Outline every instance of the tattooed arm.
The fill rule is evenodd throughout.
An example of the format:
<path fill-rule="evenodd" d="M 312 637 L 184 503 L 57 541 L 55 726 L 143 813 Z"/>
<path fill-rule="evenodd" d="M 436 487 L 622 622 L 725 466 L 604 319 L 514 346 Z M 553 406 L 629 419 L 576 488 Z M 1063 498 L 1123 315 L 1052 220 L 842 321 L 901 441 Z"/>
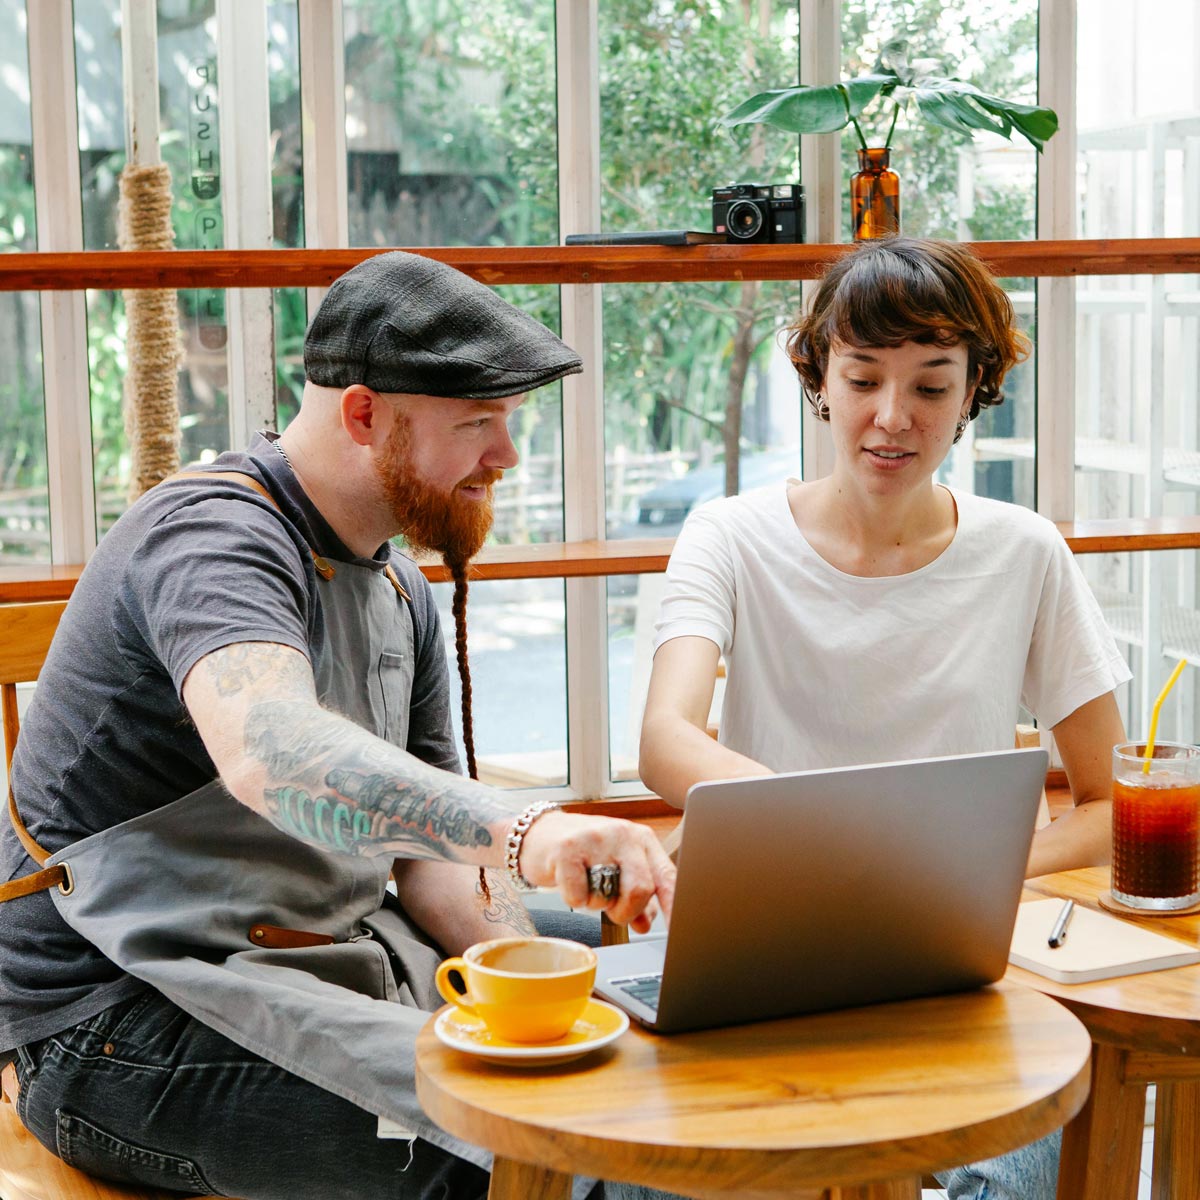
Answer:
<path fill-rule="evenodd" d="M 398 897 L 407 914 L 436 941 L 447 955 L 459 954 L 473 943 L 497 938 L 536 935 L 536 929 L 528 911 L 502 871 L 486 870 L 491 902 L 484 901 L 477 869 L 456 864 L 397 859 L 393 869 Z"/>
<path fill-rule="evenodd" d="M 299 651 L 276 643 L 248 642 L 223 647 L 199 660 L 185 678 L 182 697 L 227 788 L 236 798 L 291 835 L 330 851 L 498 867 L 504 863 L 504 841 L 514 810 L 496 791 L 463 777 L 436 769 L 319 705 L 309 660 Z M 526 836 L 521 855 L 522 874 L 534 884 L 556 886 L 571 907 L 605 907 L 604 901 L 587 893 L 587 866 L 613 862 L 621 867 L 621 895 L 606 906 L 612 919 L 645 928 L 657 902 L 669 918 L 675 871 L 651 832 L 629 822 L 554 812 L 539 818 Z"/>

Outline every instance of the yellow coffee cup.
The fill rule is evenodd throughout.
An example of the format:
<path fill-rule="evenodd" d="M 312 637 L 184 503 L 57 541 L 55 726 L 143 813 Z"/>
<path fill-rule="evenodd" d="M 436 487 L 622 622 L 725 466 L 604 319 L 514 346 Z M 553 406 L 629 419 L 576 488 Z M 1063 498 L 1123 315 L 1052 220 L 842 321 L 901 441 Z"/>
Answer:
<path fill-rule="evenodd" d="M 583 1013 L 594 984 L 597 961 L 593 951 L 580 943 L 556 938 L 529 937 L 501 939 L 478 943 L 468 948 L 461 956 L 442 961 L 436 973 L 436 987 L 446 1001 L 481 1019 L 492 1034 L 507 1041 L 522 1043 L 552 1042 L 564 1037 Z M 465 993 L 452 986 L 450 972 L 458 971 L 467 985 Z"/>

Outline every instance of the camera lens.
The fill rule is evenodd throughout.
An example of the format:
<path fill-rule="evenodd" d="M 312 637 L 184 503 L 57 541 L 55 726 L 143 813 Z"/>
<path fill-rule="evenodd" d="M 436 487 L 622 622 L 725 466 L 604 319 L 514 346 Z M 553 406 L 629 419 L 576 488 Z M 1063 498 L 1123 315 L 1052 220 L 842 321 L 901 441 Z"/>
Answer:
<path fill-rule="evenodd" d="M 744 199 L 730 204 L 726 217 L 727 237 L 745 240 L 754 238 L 762 229 L 763 221 L 763 212 L 758 204 Z"/>

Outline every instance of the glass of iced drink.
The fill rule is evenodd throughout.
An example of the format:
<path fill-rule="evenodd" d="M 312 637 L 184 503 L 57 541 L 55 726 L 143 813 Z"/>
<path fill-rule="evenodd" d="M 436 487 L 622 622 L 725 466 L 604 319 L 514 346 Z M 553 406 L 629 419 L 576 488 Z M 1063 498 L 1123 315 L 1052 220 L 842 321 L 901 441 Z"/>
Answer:
<path fill-rule="evenodd" d="M 1116 901 L 1134 908 L 1163 911 L 1186 909 L 1200 902 L 1200 747 L 1167 742 L 1155 743 L 1147 772 L 1144 744 L 1117 745 L 1113 752 L 1113 846 L 1112 895 Z"/>

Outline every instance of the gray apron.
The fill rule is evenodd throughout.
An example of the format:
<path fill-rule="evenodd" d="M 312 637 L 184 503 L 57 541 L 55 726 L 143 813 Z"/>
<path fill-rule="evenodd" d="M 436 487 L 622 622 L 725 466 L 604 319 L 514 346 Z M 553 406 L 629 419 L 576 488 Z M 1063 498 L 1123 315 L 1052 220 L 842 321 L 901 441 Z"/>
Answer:
<path fill-rule="evenodd" d="M 216 780 L 164 807 L 78 841 L 47 860 L 69 865 L 73 888 L 50 890 L 63 919 L 125 971 L 154 987 L 191 1016 L 269 1061 L 486 1169 L 491 1156 L 444 1133 L 426 1117 L 415 1099 L 414 1048 L 417 1033 L 440 1002 L 432 982 L 439 956 L 393 903 L 384 908 L 391 858 L 331 854 L 289 836 L 239 802 Z M 414 651 L 411 614 L 386 574 L 340 562 L 333 576 L 319 585 L 328 638 L 314 669 L 320 702 L 395 745 L 405 746 Z M 282 930 L 327 935 L 329 944 L 279 946 Z"/>
<path fill-rule="evenodd" d="M 416 1100 L 414 1039 L 440 1001 L 432 980 L 441 955 L 406 917 L 386 888 L 392 863 L 389 856 L 359 857 L 323 851 L 284 833 L 232 797 L 217 780 L 159 809 L 97 833 L 49 856 L 27 835 L 9 791 L 9 811 L 18 835 L 43 870 L 4 886 L 3 900 L 46 888 L 62 918 L 125 971 L 155 988 L 190 1015 L 248 1050 L 458 1156 L 488 1170 L 491 1154 L 447 1135 L 427 1118 Z M 390 566 L 385 573 L 345 562 L 333 566 L 313 552 L 327 637 L 313 670 L 320 702 L 401 749 L 407 744 L 415 635 L 407 596 Z M 240 473 L 209 472 L 211 477 L 242 483 L 279 507 L 259 481 Z"/>
<path fill-rule="evenodd" d="M 62 918 L 127 973 L 149 984 L 190 1015 L 249 1051 L 455 1155 L 490 1171 L 491 1153 L 448 1135 L 427 1118 L 415 1097 L 415 1040 L 430 1015 L 442 1002 L 432 981 L 441 956 L 386 891 L 392 860 L 389 856 L 359 857 L 327 852 L 287 835 L 232 797 L 217 780 L 165 806 L 81 840 L 51 856 L 34 854 L 45 869 L 28 881 L 49 891 Z M 407 596 L 395 575 L 347 563 L 330 564 L 314 553 L 326 632 L 325 646 L 313 669 L 320 702 L 401 749 L 406 746 L 415 657 L 413 624 Z M 268 492 L 249 476 L 208 473 L 248 484 L 274 504 Z M 577 1177 L 572 1196 L 585 1200 L 593 1181 Z M 45 877 L 59 878 L 68 867 L 67 886 L 50 887 Z M 10 811 L 19 833 L 24 833 L 10 792 Z"/>

